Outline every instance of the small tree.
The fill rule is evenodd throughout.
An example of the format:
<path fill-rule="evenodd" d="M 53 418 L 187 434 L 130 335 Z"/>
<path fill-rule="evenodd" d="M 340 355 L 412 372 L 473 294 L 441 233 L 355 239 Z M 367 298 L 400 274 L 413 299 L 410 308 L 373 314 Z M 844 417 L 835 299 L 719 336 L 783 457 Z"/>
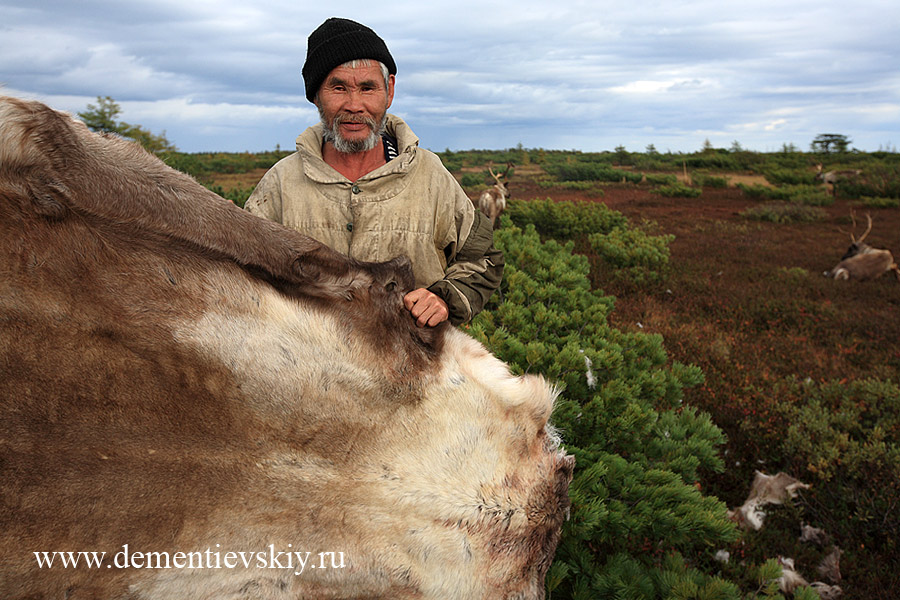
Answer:
<path fill-rule="evenodd" d="M 88 104 L 86 111 L 77 114 L 91 130 L 102 133 L 109 133 L 137 141 L 147 150 L 156 153 L 176 150 L 176 147 L 167 140 L 164 133 L 157 135 L 140 126 L 116 120 L 121 111 L 121 106 L 109 96 L 103 97 L 97 96 L 97 104 Z"/>
<path fill-rule="evenodd" d="M 616 163 L 620 165 L 628 165 L 632 164 L 631 155 L 623 145 L 620 145 L 614 148 Z"/>
<path fill-rule="evenodd" d="M 92 104 L 88 104 L 86 111 L 77 114 L 87 126 L 92 130 L 96 132 L 107 133 L 119 133 L 119 124 L 115 121 L 121 110 L 119 104 L 114 101 L 111 97 L 107 96 L 102 98 L 98 96 L 96 105 Z"/>
<path fill-rule="evenodd" d="M 840 134 L 819 134 L 811 143 L 811 151 L 829 154 L 833 152 L 842 153 L 847 152 L 851 140 L 847 136 Z"/>

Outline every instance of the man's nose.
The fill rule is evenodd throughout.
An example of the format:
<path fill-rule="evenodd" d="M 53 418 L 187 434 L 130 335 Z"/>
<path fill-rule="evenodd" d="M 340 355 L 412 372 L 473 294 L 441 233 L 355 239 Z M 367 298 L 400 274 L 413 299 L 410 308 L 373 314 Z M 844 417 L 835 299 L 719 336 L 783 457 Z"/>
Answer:
<path fill-rule="evenodd" d="M 352 112 L 362 112 L 364 108 L 362 100 L 363 97 L 361 92 L 357 90 L 351 90 L 347 93 L 344 106 L 345 110 Z"/>

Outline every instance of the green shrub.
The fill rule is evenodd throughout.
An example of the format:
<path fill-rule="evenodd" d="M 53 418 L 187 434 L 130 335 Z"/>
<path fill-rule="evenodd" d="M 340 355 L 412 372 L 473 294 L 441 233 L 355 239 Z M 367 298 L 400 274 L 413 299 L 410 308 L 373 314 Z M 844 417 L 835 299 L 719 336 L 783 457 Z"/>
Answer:
<path fill-rule="evenodd" d="M 506 213 L 517 226 L 524 227 L 532 224 L 542 236 L 563 240 L 567 240 L 594 233 L 607 233 L 626 224 L 627 220 L 621 213 L 610 209 L 602 202 L 574 202 L 568 201 L 556 202 L 548 198 L 543 200 L 537 199 L 526 201 L 514 200 L 509 203 Z"/>
<path fill-rule="evenodd" d="M 705 152 L 684 157 L 683 162 L 686 167 L 692 169 L 714 169 L 732 171 L 741 170 L 734 157 L 725 152 L 717 151 L 712 152 Z"/>
<path fill-rule="evenodd" d="M 538 186 L 544 189 L 563 189 L 583 191 L 589 191 L 598 195 L 603 195 L 603 190 L 595 181 L 565 181 L 561 182 L 542 180 L 537 182 Z"/>
<path fill-rule="evenodd" d="M 267 152 L 251 153 L 247 152 L 239 153 L 233 153 L 219 152 L 185 153 L 174 151 L 162 153 L 160 157 L 167 165 L 200 179 L 213 173 L 243 173 L 262 168 L 268 169 L 278 161 L 292 153 L 291 152 L 278 150 Z"/>
<path fill-rule="evenodd" d="M 740 215 L 749 219 L 778 223 L 813 222 L 824 220 L 828 216 L 824 210 L 818 207 L 792 203 L 778 202 L 768 202 L 763 204 L 749 208 L 741 212 Z"/>
<path fill-rule="evenodd" d="M 640 183 L 643 178 L 643 174 L 613 168 L 605 164 L 575 162 L 573 163 L 560 163 L 546 166 L 545 170 L 560 181 L 592 181 Z"/>
<path fill-rule="evenodd" d="M 770 187 L 759 184 L 754 184 L 750 185 L 742 183 L 739 183 L 735 186 L 748 196 L 759 199 L 782 200 L 788 200 L 788 195 L 783 188 Z"/>
<path fill-rule="evenodd" d="M 646 182 L 652 185 L 672 185 L 678 182 L 677 176 L 673 174 L 653 173 L 646 173 L 645 178 Z"/>
<path fill-rule="evenodd" d="M 461 176 L 460 182 L 461 186 L 465 188 L 470 188 L 475 187 L 480 185 L 484 185 L 484 177 L 481 175 L 473 173 L 466 173 Z"/>
<path fill-rule="evenodd" d="M 884 162 L 880 163 L 855 165 L 855 168 L 861 168 L 862 172 L 860 176 L 840 180 L 837 185 L 837 196 L 844 198 L 879 197 L 892 198 L 900 198 L 900 163 L 895 159 L 892 163 Z"/>
<path fill-rule="evenodd" d="M 896 208 L 900 207 L 900 198 L 872 197 L 865 196 L 860 199 L 859 203 L 868 208 Z"/>
<path fill-rule="evenodd" d="M 775 187 L 764 186 L 759 184 L 750 185 L 738 183 L 737 187 L 747 195 L 756 198 L 766 200 L 776 200 L 814 206 L 827 206 L 833 204 L 834 199 L 822 185 L 782 185 Z"/>
<path fill-rule="evenodd" d="M 834 202 L 834 197 L 828 193 L 824 186 L 816 185 L 791 185 L 783 188 L 788 200 L 795 203 L 813 206 L 831 206 Z"/>
<path fill-rule="evenodd" d="M 700 196 L 702 192 L 701 188 L 696 188 L 688 186 L 682 183 L 676 183 L 674 184 L 660 187 L 653 190 L 653 192 L 667 197 L 672 197 L 695 198 Z"/>
<path fill-rule="evenodd" d="M 875 557 L 900 557 L 900 455 L 900 385 L 895 381 L 865 379 L 853 381 L 832 381 L 823 383 L 792 381 L 780 381 L 771 393 L 783 400 L 772 405 L 776 415 L 788 428 L 772 432 L 767 442 L 774 454 L 788 457 L 786 467 L 812 486 L 803 492 L 802 517 L 805 521 L 825 530 L 844 551 L 846 560 L 853 564 L 856 579 L 875 582 L 896 580 L 897 561 L 892 568 Z"/>
<path fill-rule="evenodd" d="M 763 171 L 764 176 L 768 182 L 774 185 L 814 185 L 816 173 L 806 170 L 786 169 L 776 168 L 770 168 Z"/>
<path fill-rule="evenodd" d="M 736 539 L 734 524 L 727 520 L 725 506 L 716 498 L 704 497 L 694 484 L 700 470 L 721 470 L 723 465 L 715 449 L 724 437 L 707 415 L 682 405 L 683 389 L 703 380 L 698 369 L 669 361 L 659 335 L 621 332 L 606 322 L 614 300 L 591 288 L 588 277 L 588 258 L 573 253 L 574 242 L 541 241 L 533 224 L 523 230 L 515 227 L 507 214 L 494 239 L 506 256 L 506 270 L 501 292 L 470 325 L 470 332 L 519 373 L 540 373 L 565 387 L 553 413 L 553 423 L 561 430 L 567 450 L 576 456 L 575 474 L 570 489 L 572 516 L 565 524 L 555 560 L 546 582 L 552 598 L 595 598 L 621 596 L 651 599 L 671 596 L 685 589 L 697 590 L 695 596 L 738 600 L 737 586 L 695 566 L 712 564 L 711 553 Z"/>
<path fill-rule="evenodd" d="M 600 233 L 589 235 L 589 242 L 592 249 L 597 255 L 614 269 L 613 274 L 624 277 L 636 283 L 658 282 L 663 276 L 662 272 L 668 265 L 670 254 L 668 245 L 674 240 L 675 235 L 650 235 L 640 229 L 619 227 L 606 234 Z"/>
<path fill-rule="evenodd" d="M 442 153 L 437 153 L 442 163 L 447 170 L 452 173 L 459 173 L 464 165 L 464 159 L 462 156 L 450 151 L 446 151 Z"/>
<path fill-rule="evenodd" d="M 691 176 L 692 185 L 699 187 L 719 188 L 723 189 L 728 187 L 728 178 L 723 176 L 712 176 L 707 174 L 697 173 L 693 173 Z"/>

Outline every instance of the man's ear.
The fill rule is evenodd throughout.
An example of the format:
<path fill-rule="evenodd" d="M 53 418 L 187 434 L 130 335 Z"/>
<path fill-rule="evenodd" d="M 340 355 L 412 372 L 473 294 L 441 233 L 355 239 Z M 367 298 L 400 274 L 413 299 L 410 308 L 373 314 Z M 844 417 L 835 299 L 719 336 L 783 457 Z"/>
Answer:
<path fill-rule="evenodd" d="M 390 107 L 394 96 L 394 92 L 395 76 L 394 74 L 389 74 L 388 81 L 387 98 L 387 102 L 386 109 Z"/>

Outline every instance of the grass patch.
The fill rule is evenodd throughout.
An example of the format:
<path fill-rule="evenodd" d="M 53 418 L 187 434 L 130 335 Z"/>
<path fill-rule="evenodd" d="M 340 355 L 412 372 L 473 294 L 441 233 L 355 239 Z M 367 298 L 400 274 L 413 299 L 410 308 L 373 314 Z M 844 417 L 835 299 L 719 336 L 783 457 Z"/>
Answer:
<path fill-rule="evenodd" d="M 740 214 L 744 217 L 750 219 L 784 224 L 789 223 L 812 222 L 820 221 L 826 218 L 827 213 L 819 207 L 785 202 L 770 202 L 744 210 Z"/>

